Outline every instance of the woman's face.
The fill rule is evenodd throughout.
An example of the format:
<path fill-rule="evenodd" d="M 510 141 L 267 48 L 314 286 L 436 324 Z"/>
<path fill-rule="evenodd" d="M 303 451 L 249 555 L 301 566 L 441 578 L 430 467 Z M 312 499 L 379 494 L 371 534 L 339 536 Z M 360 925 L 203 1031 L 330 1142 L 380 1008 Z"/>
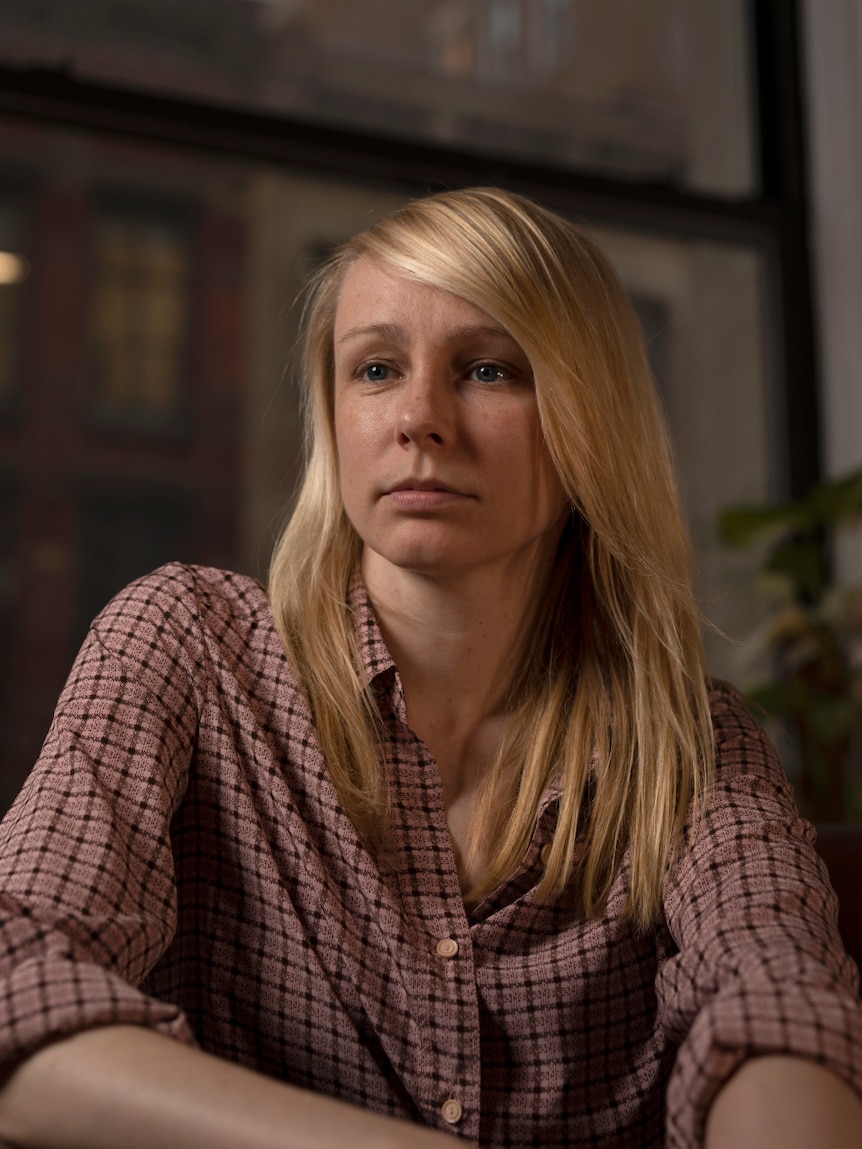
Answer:
<path fill-rule="evenodd" d="M 412 280 L 365 256 L 346 272 L 334 320 L 335 422 L 342 498 L 347 515 L 364 543 L 363 569 L 382 564 L 444 577 L 495 565 L 512 575 L 517 564 L 531 564 L 554 552 L 567 512 L 567 502 L 542 436 L 530 364 L 519 344 L 488 315 L 459 296 Z"/>

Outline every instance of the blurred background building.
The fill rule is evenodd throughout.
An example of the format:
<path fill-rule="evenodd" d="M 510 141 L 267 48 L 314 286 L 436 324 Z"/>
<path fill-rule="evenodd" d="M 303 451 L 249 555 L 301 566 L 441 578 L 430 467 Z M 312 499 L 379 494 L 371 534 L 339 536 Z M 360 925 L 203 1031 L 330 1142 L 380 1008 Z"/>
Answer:
<path fill-rule="evenodd" d="M 823 472 L 845 469 L 862 461 L 862 327 L 856 315 L 862 293 L 862 80 L 862 0 L 283 0 L 0 0 L 0 809 L 11 800 L 44 738 L 54 702 L 90 619 L 121 585 L 171 558 L 227 566 L 262 576 L 301 466 L 301 435 L 290 367 L 301 281 L 328 248 L 411 196 L 447 187 L 494 182 L 532 195 L 592 230 L 614 260 L 641 316 L 678 454 L 680 480 L 700 559 L 702 596 L 709 615 L 733 639 L 755 623 L 759 606 L 749 593 L 754 557 L 725 551 L 716 534 L 716 515 L 728 503 L 782 498 L 803 492 Z M 738 678 L 738 650 L 711 635 L 714 670 Z M 848 576 L 862 577 L 860 545 L 848 539 L 838 558 Z"/>

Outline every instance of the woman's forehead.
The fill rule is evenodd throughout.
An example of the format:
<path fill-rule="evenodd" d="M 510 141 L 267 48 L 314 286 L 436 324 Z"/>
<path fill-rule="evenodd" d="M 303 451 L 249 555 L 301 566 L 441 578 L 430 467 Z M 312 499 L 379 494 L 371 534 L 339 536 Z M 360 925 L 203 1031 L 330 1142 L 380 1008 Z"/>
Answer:
<path fill-rule="evenodd" d="M 334 333 L 336 344 L 352 334 L 370 327 L 396 324 L 447 323 L 457 326 L 481 328 L 511 337 L 506 328 L 478 305 L 447 289 L 424 281 L 378 259 L 363 255 L 349 267 L 343 278 L 335 310 Z"/>

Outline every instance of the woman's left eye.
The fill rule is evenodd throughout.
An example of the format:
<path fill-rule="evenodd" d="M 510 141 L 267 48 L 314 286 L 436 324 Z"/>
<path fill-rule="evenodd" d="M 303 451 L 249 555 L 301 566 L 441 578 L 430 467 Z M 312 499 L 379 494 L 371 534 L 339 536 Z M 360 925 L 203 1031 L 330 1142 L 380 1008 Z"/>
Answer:
<path fill-rule="evenodd" d="M 482 363 L 473 367 L 470 373 L 478 382 L 485 383 L 491 383 L 499 381 L 505 377 L 505 373 L 497 364 L 491 363 Z"/>

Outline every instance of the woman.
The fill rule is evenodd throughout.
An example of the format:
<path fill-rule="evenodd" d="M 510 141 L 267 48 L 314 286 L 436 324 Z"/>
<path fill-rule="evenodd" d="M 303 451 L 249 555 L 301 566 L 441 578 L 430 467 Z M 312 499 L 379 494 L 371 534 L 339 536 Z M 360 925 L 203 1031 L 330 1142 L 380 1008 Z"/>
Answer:
<path fill-rule="evenodd" d="M 516 196 L 489 189 L 440 194 L 408 206 L 345 245 L 318 274 L 305 315 L 305 378 L 310 430 L 308 476 L 273 563 L 268 597 L 251 579 L 173 565 L 127 588 L 95 622 L 62 698 L 39 765 L 3 826 L 1 1048 L 10 1072 L 0 1095 L 0 1138 L 35 1146 L 434 1146 L 448 1133 L 492 1146 L 858 1145 L 862 1134 L 862 1026 L 854 969 L 838 942 L 833 897 L 770 749 L 731 688 L 707 684 L 683 525 L 661 422 L 631 307 L 601 254 L 567 222 Z"/>

